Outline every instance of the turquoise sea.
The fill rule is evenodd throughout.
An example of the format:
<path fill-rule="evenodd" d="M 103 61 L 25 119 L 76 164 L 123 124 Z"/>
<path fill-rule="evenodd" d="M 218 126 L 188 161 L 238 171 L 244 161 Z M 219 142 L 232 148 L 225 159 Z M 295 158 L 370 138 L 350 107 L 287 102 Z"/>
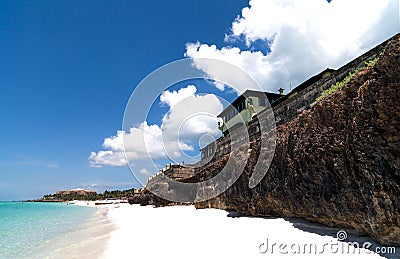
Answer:
<path fill-rule="evenodd" d="M 86 258 L 101 254 L 106 242 L 107 236 L 111 227 L 107 219 L 106 209 L 72 205 L 65 203 L 4 202 L 0 202 L 0 258 Z"/>

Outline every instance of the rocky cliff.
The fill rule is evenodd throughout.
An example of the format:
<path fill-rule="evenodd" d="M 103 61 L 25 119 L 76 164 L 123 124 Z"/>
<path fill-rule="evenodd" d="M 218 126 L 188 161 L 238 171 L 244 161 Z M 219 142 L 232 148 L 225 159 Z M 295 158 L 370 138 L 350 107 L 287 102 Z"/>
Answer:
<path fill-rule="evenodd" d="M 400 37 L 396 36 L 389 43 L 375 65 L 360 71 L 347 83 L 337 91 L 320 100 L 310 109 L 305 111 L 292 121 L 278 127 L 276 149 L 273 161 L 261 183 L 251 190 L 248 186 L 249 178 L 257 159 L 260 141 L 255 141 L 251 144 L 252 150 L 244 172 L 235 184 L 224 193 L 214 199 L 196 204 L 197 208 L 215 208 L 235 210 L 246 215 L 272 215 L 302 218 L 334 227 L 351 228 L 371 236 L 383 245 L 400 245 L 400 95 Z M 224 167 L 224 158 L 207 166 L 201 171 L 200 175 L 214 175 Z"/>

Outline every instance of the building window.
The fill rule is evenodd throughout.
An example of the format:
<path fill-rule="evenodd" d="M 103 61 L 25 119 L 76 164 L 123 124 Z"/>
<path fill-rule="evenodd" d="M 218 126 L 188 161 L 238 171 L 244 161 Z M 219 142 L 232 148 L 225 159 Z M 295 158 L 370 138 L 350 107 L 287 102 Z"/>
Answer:
<path fill-rule="evenodd" d="M 242 110 L 242 103 L 239 103 L 237 106 L 237 111 L 240 113 Z"/>
<path fill-rule="evenodd" d="M 268 106 L 268 100 L 269 99 L 265 98 L 264 106 Z M 271 99 L 270 104 L 273 104 L 275 101 L 275 99 Z"/>

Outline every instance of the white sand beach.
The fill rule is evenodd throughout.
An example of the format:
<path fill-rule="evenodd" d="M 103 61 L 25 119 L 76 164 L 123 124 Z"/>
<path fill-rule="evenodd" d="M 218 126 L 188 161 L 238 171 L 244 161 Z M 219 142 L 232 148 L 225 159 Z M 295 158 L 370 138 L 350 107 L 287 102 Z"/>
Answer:
<path fill-rule="evenodd" d="M 340 242 L 334 237 L 301 230 L 302 226 L 306 228 L 310 228 L 307 224 L 294 222 L 280 218 L 232 217 L 228 217 L 228 212 L 222 210 L 212 209 L 197 210 L 192 206 L 178 206 L 158 208 L 147 206 L 122 204 L 118 205 L 107 205 L 109 209 L 108 215 L 115 228 L 110 234 L 104 253 L 104 258 L 203 258 L 300 258 L 383 258 L 366 249 L 357 249 L 354 254 L 352 247 L 348 255 L 348 243 Z M 311 246 L 317 249 L 317 255 L 314 250 L 310 253 L 308 252 Z M 336 231 L 331 229 L 331 235 Z"/>

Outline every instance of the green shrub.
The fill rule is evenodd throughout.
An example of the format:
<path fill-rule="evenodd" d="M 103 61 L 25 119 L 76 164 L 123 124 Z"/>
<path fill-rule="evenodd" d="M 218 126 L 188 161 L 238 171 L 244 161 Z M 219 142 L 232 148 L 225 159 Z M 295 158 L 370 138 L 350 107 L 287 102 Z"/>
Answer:
<path fill-rule="evenodd" d="M 353 77 L 358 74 L 361 70 L 375 66 L 375 65 L 379 58 L 378 57 L 374 59 L 366 62 L 365 63 L 365 67 L 359 68 L 350 73 L 341 81 L 334 84 L 330 87 L 322 92 L 322 93 L 316 100 L 317 102 L 321 100 L 332 93 L 336 92 L 338 90 L 347 83 L 350 82 Z"/>
<path fill-rule="evenodd" d="M 369 68 L 375 66 L 375 65 L 379 59 L 379 57 L 376 57 L 375 59 L 368 61 L 365 62 L 366 68 Z"/>

